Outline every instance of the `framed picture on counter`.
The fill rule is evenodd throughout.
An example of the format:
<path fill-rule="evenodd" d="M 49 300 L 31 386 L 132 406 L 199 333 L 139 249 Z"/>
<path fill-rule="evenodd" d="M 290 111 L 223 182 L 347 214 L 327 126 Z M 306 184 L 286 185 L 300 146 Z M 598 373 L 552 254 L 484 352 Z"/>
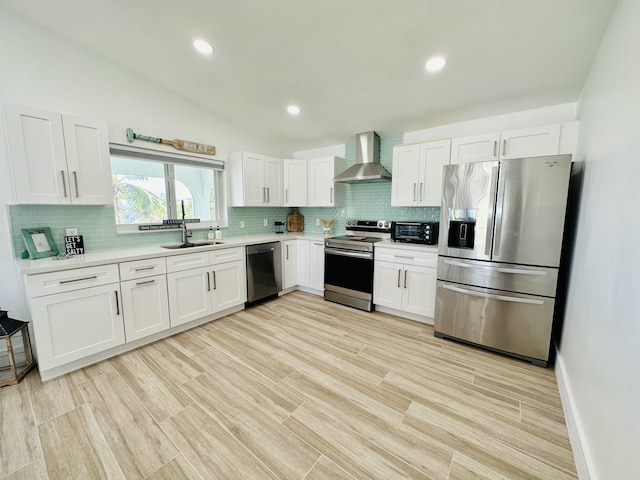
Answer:
<path fill-rule="evenodd" d="M 52 237 L 51 232 L 49 227 L 40 227 L 36 228 L 22 229 L 22 233 L 30 258 L 36 259 L 53 256 L 57 256 L 59 252 L 55 243 Z"/>

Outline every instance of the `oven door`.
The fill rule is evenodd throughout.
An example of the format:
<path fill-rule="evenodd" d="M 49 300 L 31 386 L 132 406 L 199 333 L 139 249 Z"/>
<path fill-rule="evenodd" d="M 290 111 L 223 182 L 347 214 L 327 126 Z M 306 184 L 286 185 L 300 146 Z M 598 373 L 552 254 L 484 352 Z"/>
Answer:
<path fill-rule="evenodd" d="M 332 291 L 371 301 L 373 289 L 373 270 L 374 266 L 373 257 L 373 252 L 365 252 L 325 247 L 325 269 L 324 286 L 325 290 Z"/>

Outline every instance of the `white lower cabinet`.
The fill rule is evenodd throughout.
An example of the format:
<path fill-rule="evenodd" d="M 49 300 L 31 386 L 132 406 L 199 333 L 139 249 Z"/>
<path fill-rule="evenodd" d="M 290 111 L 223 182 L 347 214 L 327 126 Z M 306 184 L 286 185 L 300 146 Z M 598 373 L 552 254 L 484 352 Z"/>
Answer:
<path fill-rule="evenodd" d="M 297 285 L 319 291 L 324 291 L 324 242 L 311 240 L 297 239 Z"/>
<path fill-rule="evenodd" d="M 122 306 L 124 317 L 125 336 L 127 343 L 170 328 L 166 274 L 121 282 Z"/>
<path fill-rule="evenodd" d="M 310 283 L 310 267 L 309 263 L 310 253 L 310 240 L 298 239 L 296 240 L 297 254 L 297 285 L 304 287 L 309 287 Z"/>
<path fill-rule="evenodd" d="M 122 303 L 126 341 L 129 342 L 170 329 L 165 257 L 127 261 L 119 264 L 122 298 Z"/>
<path fill-rule="evenodd" d="M 212 270 L 212 282 L 211 286 L 212 298 L 212 314 L 235 306 L 243 304 L 246 300 L 246 278 L 244 262 L 240 261 L 235 261 L 215 266 Z"/>
<path fill-rule="evenodd" d="M 211 280 L 210 267 L 200 267 L 200 268 L 181 271 L 167 274 L 169 303 L 170 321 L 172 327 L 186 323 L 208 315 L 212 313 Z"/>
<path fill-rule="evenodd" d="M 243 304 L 246 300 L 246 278 L 244 258 L 244 246 L 207 252 L 190 254 L 167 258 L 169 307 L 170 321 L 171 327 L 184 324 L 223 310 Z M 203 262 L 207 265 L 187 269 L 186 265 L 201 265 Z"/>
<path fill-rule="evenodd" d="M 298 277 L 297 273 L 298 269 L 298 259 L 297 248 L 298 240 L 289 240 L 284 242 L 283 243 L 283 289 L 288 289 L 294 287 L 298 284 Z"/>
<path fill-rule="evenodd" d="M 434 314 L 437 271 L 437 253 L 428 251 L 376 247 L 374 269 L 374 303 L 379 306 L 414 315 L 409 317 L 418 320 L 432 322 L 423 317 L 433 318 Z"/>
<path fill-rule="evenodd" d="M 324 242 L 312 241 L 310 247 L 310 287 L 317 290 L 324 291 Z"/>
<path fill-rule="evenodd" d="M 125 341 L 125 335 L 121 308 L 119 302 L 119 283 L 110 284 L 74 290 L 61 293 L 32 298 L 30 302 L 35 344 L 37 348 L 39 368 L 43 371 L 122 345 Z"/>

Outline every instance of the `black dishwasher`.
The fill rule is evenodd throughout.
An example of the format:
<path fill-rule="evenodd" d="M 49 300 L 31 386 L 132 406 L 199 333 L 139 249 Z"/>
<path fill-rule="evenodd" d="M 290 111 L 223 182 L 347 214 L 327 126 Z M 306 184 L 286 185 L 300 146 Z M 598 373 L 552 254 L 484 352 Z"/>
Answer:
<path fill-rule="evenodd" d="M 281 245 L 279 241 L 273 242 L 246 246 L 247 299 L 246 306 L 252 305 L 273 297 L 276 297 L 281 290 L 282 278 Z"/>

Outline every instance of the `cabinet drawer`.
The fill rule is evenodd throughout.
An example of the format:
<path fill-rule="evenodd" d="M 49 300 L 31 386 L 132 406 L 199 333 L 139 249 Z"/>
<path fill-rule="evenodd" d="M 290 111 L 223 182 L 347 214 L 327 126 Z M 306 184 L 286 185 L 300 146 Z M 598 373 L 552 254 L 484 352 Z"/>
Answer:
<path fill-rule="evenodd" d="M 211 252 L 205 251 L 204 252 L 192 253 L 166 257 L 166 270 L 168 273 L 182 271 L 195 268 L 204 267 L 209 265 L 209 253 Z"/>
<path fill-rule="evenodd" d="M 380 261 L 392 262 L 420 266 L 437 268 L 437 253 L 433 252 L 417 250 L 386 248 L 375 248 L 375 260 Z"/>
<path fill-rule="evenodd" d="M 209 264 L 212 265 L 229 262 L 232 261 L 243 260 L 245 255 L 245 247 L 236 247 L 234 248 L 229 248 L 211 251 L 209 253 Z"/>
<path fill-rule="evenodd" d="M 60 293 L 119 282 L 118 264 L 110 264 L 101 266 L 76 269 L 62 271 L 28 276 L 27 279 L 27 285 L 31 298 Z"/>
<path fill-rule="evenodd" d="M 124 281 L 137 279 L 166 273 L 166 266 L 165 257 L 160 258 L 156 258 L 141 260 L 119 263 L 120 280 Z"/>

